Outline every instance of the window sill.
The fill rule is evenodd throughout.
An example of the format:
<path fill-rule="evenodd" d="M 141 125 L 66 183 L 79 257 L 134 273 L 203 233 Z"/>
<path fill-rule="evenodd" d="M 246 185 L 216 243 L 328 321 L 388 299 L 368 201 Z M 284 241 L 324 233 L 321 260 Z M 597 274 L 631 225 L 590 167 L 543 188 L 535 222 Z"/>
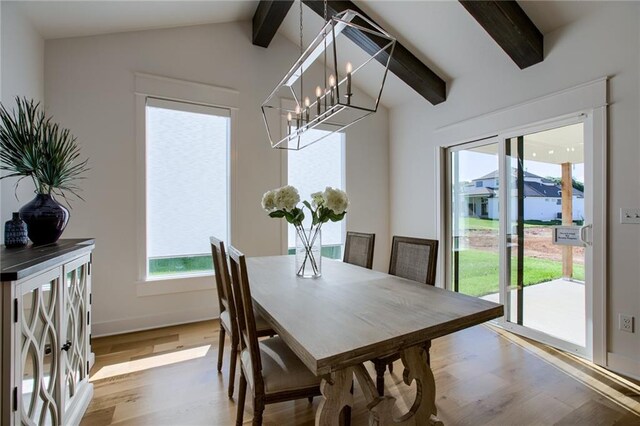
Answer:
<path fill-rule="evenodd" d="M 188 276 L 179 276 L 181 277 L 172 276 L 164 278 L 149 278 L 146 280 L 137 282 L 136 287 L 136 292 L 138 297 L 152 296 L 179 293 L 212 290 L 216 290 L 214 276 L 212 273 L 206 273 L 204 274 L 196 274 Z"/>

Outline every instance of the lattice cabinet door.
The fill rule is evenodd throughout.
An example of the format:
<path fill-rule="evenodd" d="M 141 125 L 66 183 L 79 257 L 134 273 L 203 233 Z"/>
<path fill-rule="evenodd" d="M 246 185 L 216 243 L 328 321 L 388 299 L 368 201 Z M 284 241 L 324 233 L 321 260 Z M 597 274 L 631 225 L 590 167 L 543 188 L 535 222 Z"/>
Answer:
<path fill-rule="evenodd" d="M 15 416 L 15 425 L 51 425 L 55 426 L 63 424 L 59 407 L 60 393 L 59 381 L 60 371 L 59 362 L 61 355 L 59 335 L 61 321 L 60 312 L 62 294 L 60 285 L 61 267 L 21 283 L 17 286 L 16 297 L 17 316 L 14 349 L 16 387 Z"/>
<path fill-rule="evenodd" d="M 89 384 L 90 326 L 90 254 L 65 265 L 63 269 L 63 299 L 61 344 L 64 349 L 62 364 L 62 409 L 65 413 L 79 413 L 77 405 L 86 405 L 90 396 Z M 65 423 L 75 424 L 76 420 L 65 415 Z"/>

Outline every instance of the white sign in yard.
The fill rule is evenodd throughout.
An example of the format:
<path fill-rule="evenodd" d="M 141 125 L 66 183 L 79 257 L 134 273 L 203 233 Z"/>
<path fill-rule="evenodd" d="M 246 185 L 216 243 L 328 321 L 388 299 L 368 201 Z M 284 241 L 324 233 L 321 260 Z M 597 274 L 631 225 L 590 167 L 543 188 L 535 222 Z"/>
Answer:
<path fill-rule="evenodd" d="M 586 227 L 576 226 L 556 226 L 553 230 L 553 244 L 559 245 L 576 246 L 584 246 L 587 244 L 584 240 L 583 233 Z"/>

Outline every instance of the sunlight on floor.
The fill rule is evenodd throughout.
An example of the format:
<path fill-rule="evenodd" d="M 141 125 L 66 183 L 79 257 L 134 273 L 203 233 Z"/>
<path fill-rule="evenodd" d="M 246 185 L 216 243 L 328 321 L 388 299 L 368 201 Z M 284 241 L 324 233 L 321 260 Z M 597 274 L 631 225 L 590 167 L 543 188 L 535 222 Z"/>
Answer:
<path fill-rule="evenodd" d="M 134 372 L 142 371 L 154 368 L 178 363 L 191 360 L 205 357 L 212 345 L 202 346 L 144 358 L 105 366 L 101 368 L 91 377 L 90 381 L 94 381 Z"/>

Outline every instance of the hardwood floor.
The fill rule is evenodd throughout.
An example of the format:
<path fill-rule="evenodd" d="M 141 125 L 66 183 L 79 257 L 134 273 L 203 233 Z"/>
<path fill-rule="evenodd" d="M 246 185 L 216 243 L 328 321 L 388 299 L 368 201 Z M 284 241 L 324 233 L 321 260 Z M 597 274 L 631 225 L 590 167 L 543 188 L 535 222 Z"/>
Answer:
<path fill-rule="evenodd" d="M 438 417 L 448 425 L 640 425 L 640 385 L 572 356 L 490 326 L 478 326 L 434 341 L 431 352 L 432 366 L 436 378 Z M 96 361 L 91 373 L 91 380 L 95 386 L 93 399 L 81 424 L 85 426 L 112 425 L 235 425 L 235 403 L 227 397 L 229 350 L 225 350 L 223 374 L 216 372 L 218 328 L 217 320 L 197 323 L 96 339 L 92 342 Z M 265 411 L 264 425 L 312 425 L 319 398 L 311 404 L 306 400 L 269 405 Z M 407 411 L 416 389 L 402 384 L 402 366 L 399 360 L 394 366 L 394 373 L 385 377 L 387 392 L 397 398 L 397 414 Z M 356 384 L 352 425 L 367 425 L 368 421 L 364 400 Z M 250 398 L 246 400 L 245 424 L 251 424 L 252 412 Z"/>

